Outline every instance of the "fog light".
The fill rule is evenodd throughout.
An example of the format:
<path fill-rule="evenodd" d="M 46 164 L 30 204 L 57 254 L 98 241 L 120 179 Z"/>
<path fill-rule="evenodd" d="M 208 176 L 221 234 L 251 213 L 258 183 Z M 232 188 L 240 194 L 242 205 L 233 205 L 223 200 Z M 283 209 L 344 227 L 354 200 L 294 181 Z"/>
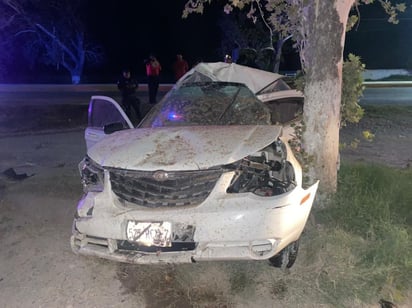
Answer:
<path fill-rule="evenodd" d="M 275 249 L 276 245 L 274 240 L 262 240 L 260 241 L 255 241 L 251 242 L 251 251 L 257 256 L 263 256 L 269 253 L 273 250 Z"/>

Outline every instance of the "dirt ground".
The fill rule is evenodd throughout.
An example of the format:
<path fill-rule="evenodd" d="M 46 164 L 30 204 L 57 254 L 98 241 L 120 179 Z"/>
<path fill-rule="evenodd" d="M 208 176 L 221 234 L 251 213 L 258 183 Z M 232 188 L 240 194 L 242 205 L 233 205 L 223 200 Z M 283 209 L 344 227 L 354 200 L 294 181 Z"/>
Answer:
<path fill-rule="evenodd" d="M 77 166 L 85 152 L 82 126 L 69 131 L 0 136 L 0 307 L 199 307 L 332 307 L 310 281 L 302 281 L 299 272 L 306 270 L 304 234 L 299 256 L 294 267 L 285 273 L 262 262 L 221 262 L 174 265 L 134 266 L 75 255 L 71 252 L 69 241 L 72 220 L 77 202 L 82 193 Z M 344 148 L 341 155 L 342 160 L 378 162 L 401 168 L 409 167 L 412 160 L 412 120 L 401 116 L 396 119 L 364 119 L 359 125 L 353 125 L 342 130 L 341 141 L 349 143 L 358 137 L 361 141 L 356 150 L 349 147 Z M 376 135 L 373 141 L 362 140 L 362 133 L 367 128 Z M 12 168 L 21 179 L 13 179 L 9 172 L 5 172 L 8 168 Z M 370 306 L 362 305 L 354 301 L 351 307 L 378 307 L 378 304 Z"/>
<path fill-rule="evenodd" d="M 374 162 L 400 168 L 409 168 L 412 161 L 412 119 L 410 113 L 389 113 L 386 115 L 365 116 L 358 124 L 350 124 L 341 130 L 340 142 L 347 145 L 341 149 L 341 160 Z M 356 139 L 360 141 L 356 147 L 351 147 L 351 143 Z M 364 136 L 365 131 L 370 132 L 373 136 L 369 139 Z"/>

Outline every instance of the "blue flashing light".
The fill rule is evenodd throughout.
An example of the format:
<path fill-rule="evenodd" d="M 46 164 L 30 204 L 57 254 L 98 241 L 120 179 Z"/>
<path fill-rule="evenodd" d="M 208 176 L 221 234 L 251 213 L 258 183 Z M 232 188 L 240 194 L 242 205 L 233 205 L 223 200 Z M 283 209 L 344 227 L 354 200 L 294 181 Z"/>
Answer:
<path fill-rule="evenodd" d="M 183 119 L 183 116 L 179 114 L 173 113 L 175 112 L 170 112 L 168 115 L 168 120 L 173 121 L 178 121 Z"/>

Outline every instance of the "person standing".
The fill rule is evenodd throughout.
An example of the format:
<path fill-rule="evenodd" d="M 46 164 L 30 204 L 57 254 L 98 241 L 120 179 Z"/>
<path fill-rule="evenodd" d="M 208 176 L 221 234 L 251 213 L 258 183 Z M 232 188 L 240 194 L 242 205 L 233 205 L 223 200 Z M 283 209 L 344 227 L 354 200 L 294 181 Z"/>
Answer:
<path fill-rule="evenodd" d="M 156 98 L 159 86 L 159 76 L 162 68 L 159 62 L 154 55 L 150 55 L 149 59 L 146 62 L 146 72 L 148 79 L 149 102 L 151 104 L 155 104 L 156 102 Z"/>
<path fill-rule="evenodd" d="M 133 114 L 131 109 L 133 108 L 136 116 L 139 120 L 141 119 L 140 108 L 140 101 L 137 97 L 136 92 L 139 86 L 138 82 L 131 76 L 131 71 L 127 68 L 122 70 L 122 74 L 117 82 L 117 86 L 120 92 L 121 92 L 122 100 L 121 102 L 127 116 L 132 120 L 134 119 Z"/>
<path fill-rule="evenodd" d="M 177 54 L 176 59 L 176 60 L 174 63 L 173 68 L 175 75 L 175 81 L 179 80 L 189 69 L 189 67 L 188 62 L 184 59 L 183 58 L 182 54 Z"/>
<path fill-rule="evenodd" d="M 240 47 L 239 44 L 235 43 L 232 50 L 232 56 L 231 54 L 232 60 L 233 63 L 237 63 L 237 62 L 239 58 L 240 51 Z"/>

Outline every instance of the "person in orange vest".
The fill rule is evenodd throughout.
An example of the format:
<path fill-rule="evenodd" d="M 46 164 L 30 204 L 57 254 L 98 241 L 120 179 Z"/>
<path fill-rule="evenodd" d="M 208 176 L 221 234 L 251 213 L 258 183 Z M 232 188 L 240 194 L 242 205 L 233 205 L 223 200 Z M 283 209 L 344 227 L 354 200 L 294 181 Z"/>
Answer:
<path fill-rule="evenodd" d="M 148 79 L 149 102 L 151 104 L 155 104 L 156 102 L 156 98 L 159 86 L 159 76 L 162 68 L 161 65 L 154 55 L 153 54 L 148 57 L 150 58 L 145 61 L 146 63 L 146 72 Z"/>
<path fill-rule="evenodd" d="M 188 70 L 189 68 L 188 62 L 184 59 L 183 58 L 182 54 L 177 54 L 176 59 L 176 60 L 174 63 L 173 68 L 175 75 L 175 81 L 179 80 Z"/>

